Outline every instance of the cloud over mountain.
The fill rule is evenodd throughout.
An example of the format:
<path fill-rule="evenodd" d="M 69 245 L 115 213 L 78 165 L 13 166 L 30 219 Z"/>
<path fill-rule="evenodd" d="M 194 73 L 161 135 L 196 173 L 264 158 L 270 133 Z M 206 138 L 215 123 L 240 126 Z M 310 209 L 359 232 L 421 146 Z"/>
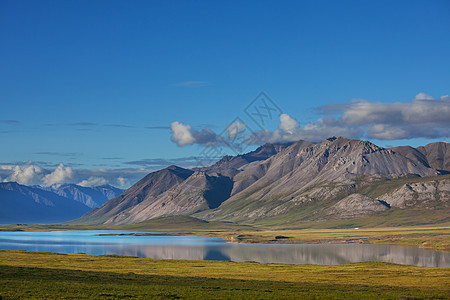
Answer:
<path fill-rule="evenodd" d="M 44 176 L 44 170 L 38 166 L 30 164 L 26 165 L 4 165 L 0 166 L 0 171 L 5 177 L 4 182 L 16 182 L 27 185 L 32 184 L 38 184 Z"/>
<path fill-rule="evenodd" d="M 449 95 L 443 96 L 439 99 L 434 99 L 430 96 L 420 92 L 411 102 L 400 102 L 390 103 L 372 102 L 361 100 L 352 102 L 348 105 L 341 107 L 342 114 L 340 118 L 347 126 L 360 126 L 366 129 L 367 137 L 372 138 L 390 140 L 422 137 L 427 138 L 435 138 L 448 137 L 450 132 L 449 128 L 450 124 L 450 99 Z M 322 109 L 326 110 L 326 106 Z"/>
<path fill-rule="evenodd" d="M 71 167 L 65 167 L 63 163 L 60 163 L 56 169 L 52 172 L 44 176 L 42 180 L 45 186 L 50 186 L 56 184 L 60 184 L 64 183 L 68 181 L 74 176 L 73 171 Z"/>
<path fill-rule="evenodd" d="M 67 183 L 72 183 L 87 187 L 90 187 L 108 184 L 122 188 L 127 188 L 148 173 L 155 169 L 149 168 L 134 168 L 112 169 L 74 169 L 61 163 L 53 169 L 41 166 L 35 163 L 29 161 L 25 163 L 0 165 L 0 182 L 16 182 L 25 185 L 37 185 L 46 186 L 57 185 Z"/>
<path fill-rule="evenodd" d="M 437 100 L 424 93 L 418 93 L 415 98 L 408 102 L 400 102 L 388 103 L 363 100 L 354 100 L 348 103 L 327 105 L 317 108 L 317 112 L 322 116 L 315 121 L 307 123 L 302 126 L 294 117 L 286 113 L 279 114 L 280 122 L 276 130 L 265 129 L 252 132 L 241 139 L 242 143 L 257 145 L 268 143 L 289 142 L 301 139 L 312 141 L 318 141 L 331 136 L 344 136 L 350 138 L 360 138 L 388 140 L 419 138 L 448 138 L 450 134 L 450 97 L 446 95 Z M 245 131 L 247 124 L 239 121 L 234 122 L 227 126 L 228 136 L 217 135 L 212 130 L 205 128 L 200 131 L 192 129 L 190 125 L 176 122 L 171 123 L 172 135 L 171 140 L 180 146 L 196 144 L 213 145 L 224 142 Z"/>

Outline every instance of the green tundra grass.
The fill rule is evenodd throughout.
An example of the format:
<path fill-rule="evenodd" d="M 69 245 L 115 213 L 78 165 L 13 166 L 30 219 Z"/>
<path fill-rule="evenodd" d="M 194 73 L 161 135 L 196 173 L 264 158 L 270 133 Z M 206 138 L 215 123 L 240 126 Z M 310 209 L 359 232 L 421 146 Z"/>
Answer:
<path fill-rule="evenodd" d="M 0 299 L 21 299 L 25 298 L 46 299 L 70 298 L 75 299 L 113 299 L 117 298 L 160 299 L 276 299 L 350 298 L 359 299 L 448 299 L 450 295 L 450 269 L 416 267 L 372 262 L 333 266 L 242 263 L 215 261 L 198 261 L 164 260 L 106 255 L 102 256 L 79 254 L 63 254 L 4 250 L 0 250 Z"/>

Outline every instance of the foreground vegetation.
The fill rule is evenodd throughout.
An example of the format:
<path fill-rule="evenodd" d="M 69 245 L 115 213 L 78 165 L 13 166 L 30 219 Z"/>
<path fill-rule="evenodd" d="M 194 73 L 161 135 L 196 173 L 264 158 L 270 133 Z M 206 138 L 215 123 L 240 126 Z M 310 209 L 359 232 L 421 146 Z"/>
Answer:
<path fill-rule="evenodd" d="M 100 299 L 123 298 L 154 298 L 158 299 L 197 298 L 232 299 L 247 298 L 344 298 L 366 299 L 395 298 L 409 299 L 416 298 L 448 298 L 450 294 L 450 269 L 417 267 L 373 262 L 333 266 L 242 263 L 215 261 L 198 261 L 164 260 L 106 255 L 102 256 L 79 254 L 63 254 L 4 250 L 0 250 L 0 297 L 5 298 L 94 298 Z"/>

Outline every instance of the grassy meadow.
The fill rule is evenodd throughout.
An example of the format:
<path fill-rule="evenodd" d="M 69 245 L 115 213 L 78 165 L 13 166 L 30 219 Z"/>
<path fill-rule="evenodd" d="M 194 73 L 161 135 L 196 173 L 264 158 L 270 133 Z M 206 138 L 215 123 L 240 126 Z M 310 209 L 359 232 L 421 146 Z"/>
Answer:
<path fill-rule="evenodd" d="M 142 299 L 305 299 L 324 298 L 379 299 L 450 299 L 450 269 L 417 267 L 375 262 L 368 262 L 333 266 L 305 265 L 266 264 L 249 262 L 166 260 L 108 255 L 62 254 L 6 250 L 0 250 L 0 299 L 65 299 L 115 299 L 119 298 Z M 149 231 L 162 235 L 223 236 L 233 242 L 262 243 L 362 243 L 401 244 L 446 251 L 450 250 L 450 223 L 400 227 L 326 228 L 277 229 L 254 225 L 239 225 L 216 222 L 207 222 L 190 217 L 178 217 L 157 219 L 137 224 L 122 226 L 31 225 L 18 224 L 0 226 L 0 231 L 96 230 L 126 230 L 133 234 L 145 235 Z"/>
<path fill-rule="evenodd" d="M 444 299 L 450 297 L 450 269 L 417 267 L 392 264 L 371 262 L 332 266 L 306 265 L 263 264 L 250 262 L 238 263 L 223 261 L 200 261 L 166 260 L 106 255 L 100 256 L 80 254 L 65 254 L 4 250 L 0 250 L 0 295 L 2 299 L 36 298 L 41 299 L 72 298 L 112 299 L 116 298 L 189 299 L 285 299 L 342 298 L 365 299 L 412 299 L 433 298 Z"/>

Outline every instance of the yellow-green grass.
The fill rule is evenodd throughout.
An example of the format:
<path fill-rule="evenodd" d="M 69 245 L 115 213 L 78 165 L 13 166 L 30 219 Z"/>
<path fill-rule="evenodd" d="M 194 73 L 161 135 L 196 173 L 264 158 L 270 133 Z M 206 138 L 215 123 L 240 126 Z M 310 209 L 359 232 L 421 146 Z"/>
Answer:
<path fill-rule="evenodd" d="M 80 254 L 63 254 L 6 250 L 0 250 L 0 297 L 9 299 L 24 298 L 96 298 L 101 299 L 124 298 L 138 298 L 241 299 L 261 299 L 342 298 L 367 299 L 392 299 L 435 298 L 444 299 L 450 297 L 450 269 L 442 268 L 430 268 L 371 262 L 332 266 L 243 263 L 212 261 L 161 260 L 144 258 L 113 256 L 108 255 L 100 256 Z"/>
<path fill-rule="evenodd" d="M 397 244 L 417 246 L 423 248 L 429 248 L 441 250 L 450 250 L 450 226 L 446 225 L 439 226 L 433 225 L 431 226 L 393 227 L 374 228 L 330 229 L 318 229 L 284 230 L 245 231 L 227 234 L 229 239 L 239 242 L 265 242 L 288 243 L 339 243 L 360 242 L 382 244 Z"/>

